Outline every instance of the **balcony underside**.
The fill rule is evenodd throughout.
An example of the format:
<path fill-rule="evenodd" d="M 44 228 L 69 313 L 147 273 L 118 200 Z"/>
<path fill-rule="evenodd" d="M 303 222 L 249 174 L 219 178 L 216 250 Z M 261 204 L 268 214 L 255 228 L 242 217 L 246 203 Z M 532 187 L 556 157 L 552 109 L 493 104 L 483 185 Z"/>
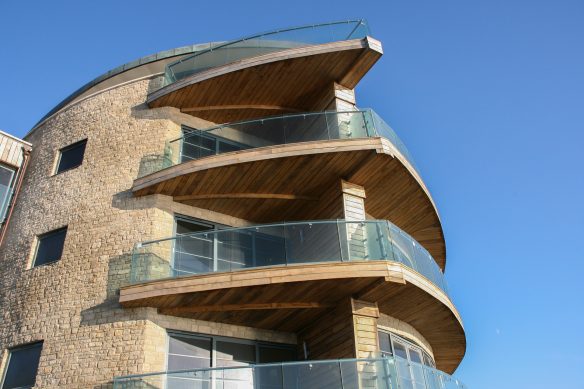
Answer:
<path fill-rule="evenodd" d="M 167 86 L 149 95 L 147 103 L 152 108 L 170 106 L 178 108 L 182 111 L 213 122 L 222 123 L 294 112 L 318 111 L 326 108 L 323 93 L 328 91 L 335 82 L 345 87 L 352 89 L 382 55 L 381 43 L 371 38 L 367 38 L 295 48 L 249 58 L 201 72 Z"/>
<path fill-rule="evenodd" d="M 351 297 L 377 303 L 380 311 L 413 325 L 432 345 L 438 368 L 448 372 L 454 371 L 464 355 L 466 346 L 465 334 L 458 312 L 445 294 L 428 280 L 410 269 L 398 263 L 385 261 L 366 262 L 324 263 L 252 269 L 226 273 L 218 273 L 155 281 L 121 288 L 120 301 L 125 308 L 144 307 L 155 307 L 162 314 L 289 332 L 297 332 L 314 322 L 343 301 Z"/>
<path fill-rule="evenodd" d="M 367 195 L 365 204 L 367 213 L 374 218 L 389 220 L 408 233 L 428 250 L 442 269 L 445 265 L 445 244 L 440 219 L 429 192 L 416 172 L 402 155 L 385 138 L 367 138 L 363 139 L 309 142 L 233 152 L 191 161 L 171 167 L 136 180 L 132 189 L 135 196 L 158 194 L 173 196 L 175 201 L 237 217 L 256 223 L 317 219 L 332 219 L 343 218 L 340 202 L 339 181 L 343 179 L 364 187 Z"/>

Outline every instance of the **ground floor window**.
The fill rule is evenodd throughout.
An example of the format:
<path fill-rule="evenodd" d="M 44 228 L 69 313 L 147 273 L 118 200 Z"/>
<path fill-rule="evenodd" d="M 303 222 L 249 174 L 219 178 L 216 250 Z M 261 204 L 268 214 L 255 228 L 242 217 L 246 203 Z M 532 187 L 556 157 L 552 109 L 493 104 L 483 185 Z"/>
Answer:
<path fill-rule="evenodd" d="M 33 387 L 35 384 L 43 342 L 36 343 L 20 346 L 9 350 L 7 365 L 2 382 L 2 389 L 27 388 Z"/>
<path fill-rule="evenodd" d="M 428 367 L 435 368 L 435 363 L 431 356 L 416 344 L 392 333 L 384 331 L 378 331 L 379 340 L 379 344 L 382 355 L 389 356 L 393 356 L 395 361 L 401 386 L 405 388 L 410 388 L 425 387 L 425 382 L 424 365 Z"/>
<path fill-rule="evenodd" d="M 245 387 L 256 382 L 256 387 L 262 381 L 262 387 L 269 387 L 268 382 L 281 382 L 280 370 L 270 369 L 254 373 L 251 369 L 245 369 L 246 366 L 259 363 L 277 363 L 297 360 L 296 346 L 287 344 L 271 343 L 224 337 L 202 335 L 175 331 L 168 331 L 168 359 L 167 364 L 168 380 L 179 387 L 197 384 L 196 388 L 227 387 Z M 230 368 L 226 370 L 218 370 L 202 371 L 198 373 L 171 373 L 175 371 L 223 367 Z"/>

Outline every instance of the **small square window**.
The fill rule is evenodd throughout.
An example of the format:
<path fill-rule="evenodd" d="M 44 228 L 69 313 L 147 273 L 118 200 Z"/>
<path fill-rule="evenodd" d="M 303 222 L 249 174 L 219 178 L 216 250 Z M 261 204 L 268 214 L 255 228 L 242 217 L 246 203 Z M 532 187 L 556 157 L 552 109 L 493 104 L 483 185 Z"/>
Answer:
<path fill-rule="evenodd" d="M 29 388 L 33 387 L 35 384 L 39 362 L 43 344 L 42 342 L 38 342 L 31 344 L 17 347 L 9 350 L 9 354 L 7 367 L 2 384 L 2 389 Z"/>
<path fill-rule="evenodd" d="M 56 230 L 54 230 L 39 236 L 34 263 L 34 266 L 38 266 L 57 261 L 61 258 L 67 231 L 67 226 Z"/>
<path fill-rule="evenodd" d="M 68 146 L 60 150 L 60 154 L 56 174 L 75 168 L 81 165 L 83 161 L 87 140 L 87 139 L 81 141 Z"/>

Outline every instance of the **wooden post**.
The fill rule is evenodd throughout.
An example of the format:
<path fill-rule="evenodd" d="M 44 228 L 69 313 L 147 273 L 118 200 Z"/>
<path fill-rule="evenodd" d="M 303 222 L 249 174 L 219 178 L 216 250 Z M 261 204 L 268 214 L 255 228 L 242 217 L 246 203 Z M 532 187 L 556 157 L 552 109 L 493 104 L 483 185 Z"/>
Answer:
<path fill-rule="evenodd" d="M 351 298 L 351 306 L 355 344 L 355 355 L 357 359 L 379 358 L 379 344 L 377 328 L 377 323 L 379 316 L 379 310 L 377 304 L 372 302 L 357 300 Z M 362 361 L 364 362 L 358 362 L 357 369 L 359 380 L 358 384 L 360 389 L 377 388 L 377 375 L 380 373 L 377 371 L 378 365 Z"/>

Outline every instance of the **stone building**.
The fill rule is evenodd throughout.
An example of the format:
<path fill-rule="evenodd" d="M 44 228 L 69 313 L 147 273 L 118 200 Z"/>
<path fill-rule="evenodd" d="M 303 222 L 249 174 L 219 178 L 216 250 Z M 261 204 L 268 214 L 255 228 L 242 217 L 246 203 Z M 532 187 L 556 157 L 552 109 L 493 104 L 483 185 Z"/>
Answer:
<path fill-rule="evenodd" d="M 354 87 L 382 55 L 381 43 L 371 37 L 363 19 L 283 30 L 229 42 L 195 45 L 158 53 L 116 68 L 79 89 L 45 116 L 22 140 L 0 133 L 0 179 L 2 223 L 0 254 L 0 387 L 71 388 L 460 388 L 465 386 L 450 376 L 464 357 L 466 342 L 462 321 L 448 293 L 444 275 L 446 260 L 445 241 L 438 211 L 408 151 L 390 127 L 372 110 L 357 108 Z"/>

